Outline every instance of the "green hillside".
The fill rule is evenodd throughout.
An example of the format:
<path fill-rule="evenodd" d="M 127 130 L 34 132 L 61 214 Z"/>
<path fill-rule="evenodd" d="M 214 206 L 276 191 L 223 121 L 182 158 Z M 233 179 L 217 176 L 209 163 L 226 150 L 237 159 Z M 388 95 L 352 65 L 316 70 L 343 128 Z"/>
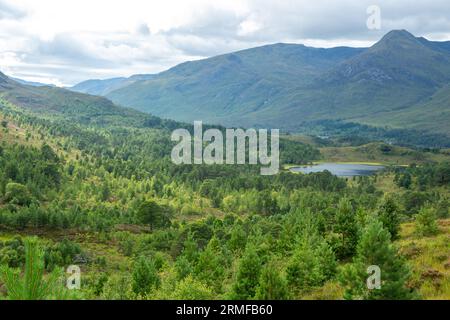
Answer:
<path fill-rule="evenodd" d="M 128 78 L 122 77 L 115 78 L 102 80 L 87 80 L 80 83 L 70 88 L 70 90 L 82 93 L 104 96 L 113 91 L 126 86 L 130 85 L 135 82 L 140 81 L 151 79 L 154 75 L 135 75 Z"/>
<path fill-rule="evenodd" d="M 437 132 L 448 135 L 449 131 L 450 107 L 450 85 L 446 85 L 439 89 L 431 96 L 424 101 L 414 105 L 406 109 L 395 110 L 391 111 L 380 112 L 374 120 L 369 117 L 362 117 L 357 120 L 361 122 L 382 126 L 386 124 L 399 128 L 411 128 Z"/>
<path fill-rule="evenodd" d="M 449 135 L 449 106 L 446 94 L 450 79 L 450 44 L 445 42 L 434 42 L 415 37 L 405 30 L 390 32 L 370 48 L 344 48 L 320 49 L 291 44 L 275 44 L 236 52 L 198 61 L 187 62 L 159 74 L 127 84 L 120 80 L 120 89 L 115 89 L 116 83 L 110 84 L 108 80 L 94 83 L 93 89 L 82 88 L 86 93 L 104 94 L 116 103 L 160 116 L 182 121 L 202 120 L 206 122 L 228 125 L 276 127 L 292 131 L 299 131 L 308 122 L 319 120 L 342 120 L 392 128 L 408 128 L 426 132 Z"/>
<path fill-rule="evenodd" d="M 0 72 L 0 98 L 7 103 L 26 109 L 46 117 L 50 115 L 64 120 L 79 123 L 100 125 L 104 126 L 109 125 L 135 126 L 142 127 L 146 123 L 156 123 L 164 125 L 174 122 L 160 119 L 148 114 L 143 113 L 132 109 L 119 107 L 109 100 L 103 97 L 79 93 L 57 87 L 43 86 L 40 87 L 25 85 L 12 80 Z"/>
<path fill-rule="evenodd" d="M 131 85 L 112 92 L 107 96 L 117 103 L 173 119 L 189 121 L 200 119 L 210 122 L 231 123 L 246 114 L 253 114 L 261 110 L 270 109 L 274 107 L 273 101 L 286 94 L 289 88 L 303 86 L 311 82 L 317 75 L 344 60 L 362 51 L 362 49 L 343 48 L 325 49 L 310 48 L 300 45 L 276 44 L 220 56 L 209 59 L 184 63 L 158 75 L 154 79 L 137 82 Z M 238 123 L 245 125 L 250 123 Z"/>
<path fill-rule="evenodd" d="M 309 174 L 293 174 L 284 170 L 274 176 L 261 176 L 257 167 L 242 165 L 176 165 L 169 159 L 173 143 L 170 139 L 170 131 L 183 125 L 117 106 L 106 99 L 49 87 L 37 88 L 19 84 L 0 74 L 0 299 L 21 299 L 144 300 L 148 299 L 199 300 L 228 299 L 251 300 L 296 299 L 448 299 L 450 292 L 448 285 L 448 215 L 450 168 L 447 155 L 438 150 L 420 151 L 377 143 L 357 147 L 325 146 L 320 149 L 304 143 L 330 143 L 325 139 L 302 139 L 288 134 L 280 141 L 281 165 L 304 164 L 320 160 L 364 160 L 410 166 L 390 167 L 376 175 L 341 179 L 327 171 Z M 64 287 L 59 274 L 72 265 L 79 266 L 82 273 L 81 288 L 69 291 Z M 367 265 L 375 264 L 382 268 L 383 288 L 375 291 L 365 290 Z M 31 279 L 41 290 L 34 290 L 25 279 Z"/>
<path fill-rule="evenodd" d="M 303 110 L 306 117 L 325 117 L 325 113 L 330 111 L 329 117 L 335 117 L 343 119 L 352 120 L 362 116 L 370 123 L 376 123 L 380 113 L 387 112 L 395 112 L 404 116 L 405 122 L 411 122 L 415 125 L 415 119 L 407 116 L 410 108 L 414 106 L 418 108 L 429 101 L 434 94 L 450 82 L 450 54 L 434 50 L 433 46 L 420 41 L 405 31 L 394 31 L 389 33 L 379 42 L 365 52 L 346 61 L 330 72 L 321 76 L 312 88 L 318 92 L 312 102 L 317 107 L 312 110 Z M 449 110 L 448 105 L 440 102 L 440 110 Z M 320 114 L 317 109 L 325 111 Z M 301 91 L 308 95 L 308 91 Z"/>

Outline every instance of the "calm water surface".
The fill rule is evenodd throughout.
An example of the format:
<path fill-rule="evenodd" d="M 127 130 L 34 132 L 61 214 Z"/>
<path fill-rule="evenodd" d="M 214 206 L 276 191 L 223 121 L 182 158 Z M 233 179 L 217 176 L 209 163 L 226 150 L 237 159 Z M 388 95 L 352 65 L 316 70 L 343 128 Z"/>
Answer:
<path fill-rule="evenodd" d="M 321 163 L 321 164 L 305 166 L 297 167 L 293 167 L 289 169 L 293 172 L 301 172 L 306 174 L 311 173 L 321 172 L 327 170 L 334 175 L 343 177 L 364 176 L 371 175 L 380 170 L 384 169 L 386 167 L 379 165 L 353 164 L 326 163 Z"/>

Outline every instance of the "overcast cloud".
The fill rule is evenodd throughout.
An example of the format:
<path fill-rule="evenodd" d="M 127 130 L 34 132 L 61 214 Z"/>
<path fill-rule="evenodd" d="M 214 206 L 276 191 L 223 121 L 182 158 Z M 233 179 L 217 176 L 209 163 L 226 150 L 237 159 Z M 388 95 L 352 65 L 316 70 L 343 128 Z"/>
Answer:
<path fill-rule="evenodd" d="M 0 70 L 10 75 L 28 80 L 65 85 L 70 85 L 86 79 L 125 76 L 140 73 L 156 73 L 187 60 L 193 60 L 269 43 L 282 42 L 302 43 L 313 46 L 328 47 L 342 45 L 369 46 L 391 29 L 406 29 L 418 36 L 424 36 L 433 40 L 450 40 L 450 2 L 446 0 L 423 1 L 391 0 L 376 1 L 356 0 L 183 0 L 57 0 L 0 0 Z M 365 23 L 368 17 L 366 10 L 369 5 L 378 5 L 381 10 L 381 30 L 368 30 Z"/>

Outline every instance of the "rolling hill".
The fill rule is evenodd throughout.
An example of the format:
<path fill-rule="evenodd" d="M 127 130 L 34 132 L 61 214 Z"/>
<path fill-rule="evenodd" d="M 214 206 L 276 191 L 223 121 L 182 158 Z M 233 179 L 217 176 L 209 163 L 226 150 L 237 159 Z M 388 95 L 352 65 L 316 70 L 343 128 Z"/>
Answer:
<path fill-rule="evenodd" d="M 216 57 L 205 60 L 184 63 L 158 75 L 153 80 L 141 81 L 111 92 L 107 96 L 115 102 L 158 115 L 175 119 L 184 119 L 190 121 L 198 119 L 209 122 L 231 125 L 255 125 L 255 121 L 235 122 L 245 115 L 249 115 L 257 113 L 268 108 L 272 109 L 277 98 L 283 97 L 292 87 L 297 88 L 309 84 L 317 76 L 334 65 L 359 53 L 362 49 L 342 48 L 335 48 L 330 50 L 311 48 L 300 45 L 282 44 L 275 44 Z"/>
<path fill-rule="evenodd" d="M 56 116 L 66 121 L 77 123 L 102 125 L 121 124 L 142 127 L 146 123 L 152 123 L 161 124 L 162 120 L 151 115 L 129 108 L 124 108 L 116 105 L 108 99 L 103 97 L 80 93 L 57 87 L 43 86 L 34 86 L 22 84 L 8 77 L 0 72 L 0 102 L 7 101 L 13 105 L 43 116 L 51 115 Z"/>
<path fill-rule="evenodd" d="M 450 82 L 450 42 L 436 42 L 416 37 L 404 30 L 396 30 L 388 33 L 377 43 L 369 48 L 349 48 L 345 47 L 321 49 L 292 44 L 275 44 L 241 51 L 198 61 L 186 62 L 164 72 L 134 81 L 124 79 L 95 82 L 94 90 L 80 84 L 71 89 L 93 94 L 103 94 L 116 103 L 160 116 L 183 121 L 199 120 L 231 126 L 275 127 L 296 132 L 307 122 L 322 120 L 341 120 L 377 126 L 389 126 L 393 128 L 408 128 L 449 135 L 450 107 L 447 99 Z"/>
<path fill-rule="evenodd" d="M 44 83 L 32 81 L 27 81 L 22 79 L 11 77 L 9 78 L 21 84 L 32 86 L 42 87 L 43 86 L 48 86 L 55 87 L 55 85 L 51 84 Z"/>
<path fill-rule="evenodd" d="M 80 83 L 70 89 L 77 92 L 103 96 L 113 91 L 126 86 L 134 83 L 134 82 L 151 79 L 154 75 L 134 75 L 128 78 L 121 77 L 103 80 L 87 80 Z"/>
<path fill-rule="evenodd" d="M 374 125 L 389 125 L 400 128 L 428 129 L 435 132 L 450 133 L 448 125 L 437 126 L 423 120 L 436 118 L 436 112 L 449 114 L 450 106 L 443 98 L 439 102 L 435 99 L 433 109 L 428 108 L 433 97 L 448 86 L 450 79 L 450 55 L 445 51 L 436 49 L 439 43 L 420 40 L 405 31 L 394 31 L 386 35 L 381 41 L 362 53 L 342 63 L 316 78 L 312 84 L 306 87 L 298 89 L 292 89 L 285 99 L 279 102 L 288 117 L 279 119 L 279 124 L 289 119 L 315 120 L 320 119 L 340 119 Z M 413 117 L 413 110 L 421 110 L 426 119 Z M 401 122 L 390 121 L 392 117 L 401 118 Z"/>
<path fill-rule="evenodd" d="M 272 96 L 282 95 L 292 84 L 299 86 L 310 82 L 314 77 L 330 67 L 362 51 L 362 49 L 345 48 L 323 49 L 309 48 L 302 45 L 276 44 L 215 57 L 210 59 L 183 63 L 148 80 L 135 82 L 116 90 L 109 87 L 105 90 L 110 92 L 106 95 L 120 104 L 167 117 L 177 119 L 188 117 L 199 119 L 223 116 L 227 117 L 234 112 L 238 116 L 244 112 L 250 112 L 265 107 Z M 108 86 L 111 80 L 107 80 L 100 84 Z M 87 93 L 96 94 L 96 90 L 86 90 Z M 72 90 L 80 90 L 80 85 L 75 86 Z"/>

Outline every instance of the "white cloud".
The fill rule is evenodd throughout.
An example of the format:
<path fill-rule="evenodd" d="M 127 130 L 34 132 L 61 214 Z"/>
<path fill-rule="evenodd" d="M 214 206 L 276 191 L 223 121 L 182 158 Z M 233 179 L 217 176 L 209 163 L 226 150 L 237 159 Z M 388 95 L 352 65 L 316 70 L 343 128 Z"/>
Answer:
<path fill-rule="evenodd" d="M 253 15 L 248 18 L 242 22 L 240 23 L 239 28 L 237 35 L 241 36 L 245 36 L 253 34 L 263 28 L 263 24 L 259 21 L 256 15 Z"/>
<path fill-rule="evenodd" d="M 450 40 L 450 4 L 447 0 L 421 1 L 399 1 L 379 0 L 378 4 L 381 8 L 383 30 L 371 31 L 366 28 L 366 7 L 373 4 L 373 0 L 343 0 L 339 1 L 317 0 L 214 0 L 27 0 L 0 0 L 0 70 L 35 81 L 50 81 L 54 83 L 71 84 L 90 78 L 101 78 L 131 75 L 137 73 L 155 73 L 187 60 L 192 60 L 264 44 L 278 42 L 294 42 L 323 47 L 342 45 L 366 46 L 371 44 L 391 29 L 406 29 L 418 35 L 440 40 Z"/>

